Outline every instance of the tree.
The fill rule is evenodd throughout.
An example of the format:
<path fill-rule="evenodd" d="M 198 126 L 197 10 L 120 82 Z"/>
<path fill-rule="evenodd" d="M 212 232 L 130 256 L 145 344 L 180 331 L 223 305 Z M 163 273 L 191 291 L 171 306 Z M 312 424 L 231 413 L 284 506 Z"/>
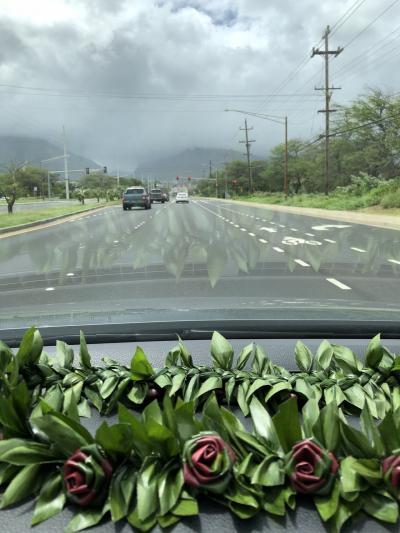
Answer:
<path fill-rule="evenodd" d="M 18 178 L 21 170 L 26 163 L 20 164 L 14 162 L 4 166 L 6 173 L 2 174 L 0 180 L 0 195 L 4 197 L 7 203 L 8 213 L 11 214 L 13 213 L 13 208 L 18 195 L 21 193 L 21 188 L 18 183 Z"/>

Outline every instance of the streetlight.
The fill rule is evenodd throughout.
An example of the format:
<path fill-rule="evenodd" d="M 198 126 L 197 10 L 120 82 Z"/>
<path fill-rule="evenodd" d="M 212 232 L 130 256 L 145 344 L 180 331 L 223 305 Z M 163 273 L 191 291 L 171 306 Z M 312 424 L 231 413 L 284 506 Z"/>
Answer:
<path fill-rule="evenodd" d="M 246 111 L 234 109 L 225 109 L 224 112 L 235 112 L 244 114 L 271 121 L 285 126 L 285 149 L 284 172 L 284 193 L 286 198 L 288 195 L 288 121 L 287 116 L 268 115 L 260 113 Z"/>

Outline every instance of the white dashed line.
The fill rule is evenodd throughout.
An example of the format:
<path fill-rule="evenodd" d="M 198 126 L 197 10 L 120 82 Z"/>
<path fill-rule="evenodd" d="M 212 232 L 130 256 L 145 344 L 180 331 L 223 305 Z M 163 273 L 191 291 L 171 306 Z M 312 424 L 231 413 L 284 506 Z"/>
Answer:
<path fill-rule="evenodd" d="M 328 239 L 326 238 L 323 240 L 329 243 L 336 243 L 336 241 L 334 240 Z"/>
<path fill-rule="evenodd" d="M 114 240 L 113 242 L 114 244 L 118 244 L 119 242 L 119 240 Z"/>
<path fill-rule="evenodd" d="M 290 227 L 291 231 L 297 232 L 299 230 L 295 228 L 291 228 Z"/>
<path fill-rule="evenodd" d="M 49 291 L 53 291 L 56 289 L 53 287 L 48 287 L 44 290 Z"/>
<path fill-rule="evenodd" d="M 284 250 L 278 247 L 273 247 L 273 248 L 276 252 L 283 253 L 284 253 Z"/>
<path fill-rule="evenodd" d="M 279 227 L 284 228 L 287 226 L 280 224 L 279 225 L 278 223 Z"/>
<path fill-rule="evenodd" d="M 312 233 L 305 233 L 305 235 L 313 237 L 316 235 Z"/>
<path fill-rule="evenodd" d="M 366 253 L 366 250 L 355 247 L 350 247 L 351 250 L 362 253 Z"/>
<path fill-rule="evenodd" d="M 304 261 L 300 259 L 295 259 L 294 261 L 301 266 L 306 267 L 310 267 L 310 265 Z"/>
<path fill-rule="evenodd" d="M 257 239 L 260 240 L 258 241 L 264 244 L 266 244 L 269 242 L 261 238 Z"/>
<path fill-rule="evenodd" d="M 70 272 L 66 274 L 68 277 L 71 277 L 75 275 L 73 272 Z"/>
<path fill-rule="evenodd" d="M 248 231 L 244 228 L 240 228 L 240 230 L 245 232 Z"/>
<path fill-rule="evenodd" d="M 388 263 L 389 262 L 400 265 L 400 261 L 393 259 L 388 259 Z"/>
<path fill-rule="evenodd" d="M 255 234 L 250 232 L 249 231 L 248 235 L 254 237 L 255 237 Z"/>
<path fill-rule="evenodd" d="M 334 278 L 326 278 L 326 282 L 327 281 L 332 284 L 343 290 L 350 290 L 352 289 L 348 286 L 339 281 Z"/>

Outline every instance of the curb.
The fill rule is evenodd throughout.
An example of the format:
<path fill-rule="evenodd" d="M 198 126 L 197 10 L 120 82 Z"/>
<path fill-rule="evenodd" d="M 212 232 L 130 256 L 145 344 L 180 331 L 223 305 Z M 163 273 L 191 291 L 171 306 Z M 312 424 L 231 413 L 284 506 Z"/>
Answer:
<path fill-rule="evenodd" d="M 72 212 L 67 214 L 57 216 L 32 222 L 4 228 L 0 228 L 0 234 L 10 233 L 17 232 L 21 230 L 43 225 L 55 221 L 74 216 L 81 214 L 83 214 L 97 210 L 104 209 L 112 206 L 98 206 L 85 210 Z"/>
<path fill-rule="evenodd" d="M 254 202 L 247 202 L 243 200 L 227 200 L 218 198 L 218 201 L 234 204 L 257 207 L 273 211 L 289 213 L 298 215 L 350 223 L 377 227 L 385 229 L 400 230 L 400 215 L 398 218 L 390 215 L 376 215 L 354 211 L 348 211 L 330 210 L 319 208 L 313 208 L 290 206 L 285 206 L 277 204 L 266 204 Z M 216 198 L 206 198 L 210 200 L 216 200 Z"/>

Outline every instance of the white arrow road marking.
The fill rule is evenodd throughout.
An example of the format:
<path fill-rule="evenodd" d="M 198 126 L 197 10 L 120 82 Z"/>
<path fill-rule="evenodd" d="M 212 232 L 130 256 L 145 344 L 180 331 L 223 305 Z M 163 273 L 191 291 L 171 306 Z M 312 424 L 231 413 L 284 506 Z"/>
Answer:
<path fill-rule="evenodd" d="M 326 278 L 326 280 L 330 283 L 331 283 L 336 286 L 343 290 L 350 290 L 352 289 L 348 286 L 339 281 L 334 278 Z"/>

